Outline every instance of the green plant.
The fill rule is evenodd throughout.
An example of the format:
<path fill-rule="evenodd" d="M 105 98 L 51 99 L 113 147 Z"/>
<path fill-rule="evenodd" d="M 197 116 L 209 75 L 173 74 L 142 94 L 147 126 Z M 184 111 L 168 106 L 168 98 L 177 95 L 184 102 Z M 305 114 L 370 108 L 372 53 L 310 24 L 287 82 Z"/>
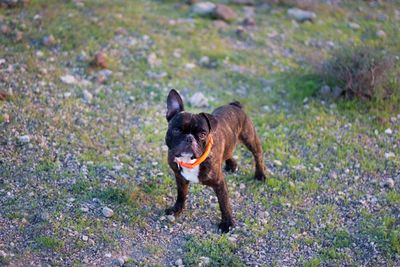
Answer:
<path fill-rule="evenodd" d="M 385 54 L 384 50 L 372 47 L 364 46 L 345 46 L 335 51 L 330 59 L 325 62 L 319 70 L 326 83 L 332 83 L 337 85 L 343 89 L 342 94 L 348 98 L 356 98 L 369 100 L 375 98 L 381 99 L 386 98 L 393 94 L 396 87 L 391 83 L 392 79 L 396 79 L 396 70 L 394 62 L 390 55 Z"/>

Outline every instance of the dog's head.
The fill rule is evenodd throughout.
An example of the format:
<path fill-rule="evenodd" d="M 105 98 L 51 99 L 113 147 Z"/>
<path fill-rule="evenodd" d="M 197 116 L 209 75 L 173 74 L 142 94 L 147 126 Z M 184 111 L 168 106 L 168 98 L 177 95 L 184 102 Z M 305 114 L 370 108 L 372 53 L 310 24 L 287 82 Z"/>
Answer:
<path fill-rule="evenodd" d="M 204 151 L 207 144 L 208 137 L 217 125 L 217 120 L 213 115 L 206 113 L 195 114 L 184 111 L 184 107 L 182 99 L 176 90 L 172 89 L 169 93 L 167 100 L 167 109 L 166 118 L 169 124 L 166 136 L 166 144 L 169 149 L 169 154 L 173 157 L 185 162 L 190 162 L 200 157 Z"/>

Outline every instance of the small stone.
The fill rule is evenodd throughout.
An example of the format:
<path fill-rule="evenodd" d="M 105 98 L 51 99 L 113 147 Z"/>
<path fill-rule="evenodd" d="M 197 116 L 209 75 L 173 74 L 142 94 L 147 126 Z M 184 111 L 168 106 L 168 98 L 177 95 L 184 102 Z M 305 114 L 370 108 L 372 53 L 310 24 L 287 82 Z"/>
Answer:
<path fill-rule="evenodd" d="M 395 183 L 393 179 L 391 178 L 387 178 L 389 179 L 384 180 L 381 184 L 382 187 L 386 187 L 392 189 L 394 188 Z"/>
<path fill-rule="evenodd" d="M 336 85 L 333 89 L 332 94 L 335 99 L 339 98 L 343 93 L 344 91 L 341 87 L 337 86 Z"/>
<path fill-rule="evenodd" d="M 7 257 L 7 253 L 2 250 L 0 250 L 0 258 L 4 258 Z"/>
<path fill-rule="evenodd" d="M 222 31 L 228 28 L 229 26 L 225 21 L 221 20 L 215 20 L 213 23 L 214 27 L 219 30 Z"/>
<path fill-rule="evenodd" d="M 216 6 L 214 3 L 210 2 L 198 2 L 200 3 L 195 3 L 191 8 L 192 13 L 198 15 L 203 16 L 207 16 L 212 15 L 216 7 Z"/>
<path fill-rule="evenodd" d="M 50 36 L 45 36 L 42 41 L 44 45 L 50 47 L 48 46 L 52 46 L 56 44 L 56 40 L 54 36 L 52 35 L 48 35 Z"/>
<path fill-rule="evenodd" d="M 320 93 L 322 97 L 326 98 L 330 96 L 331 94 L 331 88 L 327 85 L 325 85 L 320 88 Z"/>
<path fill-rule="evenodd" d="M 312 21 L 317 17 L 315 13 L 313 12 L 308 11 L 296 8 L 290 8 L 288 11 L 288 15 L 296 20 L 300 22 L 311 21 Z"/>
<path fill-rule="evenodd" d="M 214 12 L 214 16 L 218 19 L 220 19 L 229 22 L 235 20 L 237 17 L 236 13 L 229 7 L 225 5 L 221 4 L 217 4 L 215 9 Z"/>
<path fill-rule="evenodd" d="M 178 266 L 179 266 L 183 265 L 183 261 L 180 257 L 179 259 L 175 261 L 175 265 Z"/>
<path fill-rule="evenodd" d="M 121 257 L 118 258 L 113 260 L 112 263 L 114 266 L 124 266 L 125 262 L 125 260 Z"/>
<path fill-rule="evenodd" d="M 197 93 L 193 94 L 189 101 L 191 105 L 191 106 L 196 107 L 208 107 L 208 99 L 200 92 L 195 92 Z"/>
<path fill-rule="evenodd" d="M 245 18 L 242 23 L 244 26 L 249 27 L 256 26 L 256 21 L 252 18 Z"/>
<path fill-rule="evenodd" d="M 384 132 L 386 133 L 384 134 L 391 135 L 392 135 L 393 131 L 389 128 L 387 128 Z"/>
<path fill-rule="evenodd" d="M 170 222 L 174 222 L 175 221 L 175 217 L 172 215 L 167 215 L 167 218 Z"/>
<path fill-rule="evenodd" d="M 60 79 L 63 83 L 68 84 L 76 84 L 77 82 L 76 78 L 74 76 L 67 74 L 68 75 L 61 76 Z"/>
<path fill-rule="evenodd" d="M 24 136 L 19 136 L 18 139 L 19 142 L 22 143 L 29 143 L 30 141 L 30 136 L 28 135 L 22 135 Z"/>
<path fill-rule="evenodd" d="M 89 238 L 87 237 L 89 236 L 84 235 L 82 236 L 82 240 L 86 242 L 86 240 L 87 242 Z"/>
<path fill-rule="evenodd" d="M 44 221 L 48 221 L 50 218 L 50 216 L 48 212 L 43 212 L 40 216 L 40 218 Z"/>
<path fill-rule="evenodd" d="M 81 211 L 87 213 L 85 212 L 89 212 L 89 208 L 85 206 L 82 206 L 80 209 Z"/>
<path fill-rule="evenodd" d="M 385 38 L 386 37 L 386 33 L 382 30 L 378 30 L 376 33 L 377 37 L 381 38 Z"/>
<path fill-rule="evenodd" d="M 282 166 L 282 162 L 278 160 L 273 160 L 273 163 L 277 166 Z"/>
<path fill-rule="evenodd" d="M 147 60 L 148 64 L 152 67 L 160 66 L 161 64 L 161 59 L 160 61 L 155 53 L 150 53 L 147 58 Z"/>
<path fill-rule="evenodd" d="M 104 217 L 108 218 L 112 217 L 114 213 L 113 210 L 107 207 L 105 207 L 102 209 L 102 213 Z"/>
<path fill-rule="evenodd" d="M 83 89 L 83 99 L 85 102 L 90 104 L 92 102 L 93 96 L 89 91 L 85 89 L 84 91 Z"/>
<path fill-rule="evenodd" d="M 108 68 L 107 59 L 107 58 L 106 54 L 102 52 L 98 52 L 95 56 L 91 63 L 92 65 L 93 66 L 101 68 Z"/>
<path fill-rule="evenodd" d="M 10 116 L 6 113 L 5 112 L 2 116 L 3 121 L 7 123 L 11 122 L 10 121 Z"/>
<path fill-rule="evenodd" d="M 351 23 L 348 23 L 348 25 L 351 29 L 356 30 L 360 29 L 361 28 L 359 24 L 353 22 L 349 22 Z"/>
<path fill-rule="evenodd" d="M 396 155 L 392 152 L 388 152 L 384 154 L 386 160 L 387 159 L 394 158 L 395 156 Z"/>
<path fill-rule="evenodd" d="M 244 189 L 246 188 L 246 185 L 242 183 L 241 183 L 239 187 L 239 189 L 243 190 Z"/>
<path fill-rule="evenodd" d="M 14 40 L 17 42 L 18 42 L 22 41 L 23 37 L 23 32 L 19 31 L 18 30 L 15 34 L 15 36 Z"/>
<path fill-rule="evenodd" d="M 198 259 L 200 259 L 199 267 L 208 266 L 209 266 L 211 261 L 209 257 L 206 257 L 202 256 Z"/>

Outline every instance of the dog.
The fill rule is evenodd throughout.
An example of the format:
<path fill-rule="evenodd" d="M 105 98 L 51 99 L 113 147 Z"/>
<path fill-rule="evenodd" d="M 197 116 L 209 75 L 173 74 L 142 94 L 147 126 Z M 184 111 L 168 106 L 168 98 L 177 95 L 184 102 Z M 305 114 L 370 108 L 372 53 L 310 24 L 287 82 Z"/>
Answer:
<path fill-rule="evenodd" d="M 235 172 L 239 167 L 233 156 L 234 151 L 238 143 L 242 142 L 253 154 L 255 161 L 255 179 L 262 181 L 266 179 L 263 157 L 263 150 L 252 121 L 245 113 L 241 104 L 236 101 L 213 110 L 212 114 L 206 113 L 193 114 L 185 111 L 182 99 L 178 92 L 173 89 L 168 93 L 166 118 L 168 122 L 168 128 L 165 139 L 168 150 L 168 163 L 175 175 L 177 187 L 177 199 L 173 206 L 165 210 L 166 215 L 179 216 L 184 209 L 190 183 L 199 183 L 212 187 L 217 196 L 222 218 L 218 226 L 222 233 L 226 233 L 234 224 L 227 186 L 222 169 L 222 165 L 225 161 L 225 171 Z"/>

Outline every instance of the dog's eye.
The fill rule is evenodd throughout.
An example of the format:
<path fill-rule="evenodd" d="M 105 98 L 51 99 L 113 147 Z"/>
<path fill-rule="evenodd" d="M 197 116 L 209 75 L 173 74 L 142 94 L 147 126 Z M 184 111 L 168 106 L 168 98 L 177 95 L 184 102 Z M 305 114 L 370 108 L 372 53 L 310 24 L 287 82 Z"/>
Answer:
<path fill-rule="evenodd" d="M 172 130 L 173 135 L 179 135 L 181 131 L 179 130 L 181 129 L 175 128 Z"/>
<path fill-rule="evenodd" d="M 199 134 L 199 138 L 201 139 L 205 139 L 206 138 L 206 134 L 207 133 L 203 132 Z"/>

